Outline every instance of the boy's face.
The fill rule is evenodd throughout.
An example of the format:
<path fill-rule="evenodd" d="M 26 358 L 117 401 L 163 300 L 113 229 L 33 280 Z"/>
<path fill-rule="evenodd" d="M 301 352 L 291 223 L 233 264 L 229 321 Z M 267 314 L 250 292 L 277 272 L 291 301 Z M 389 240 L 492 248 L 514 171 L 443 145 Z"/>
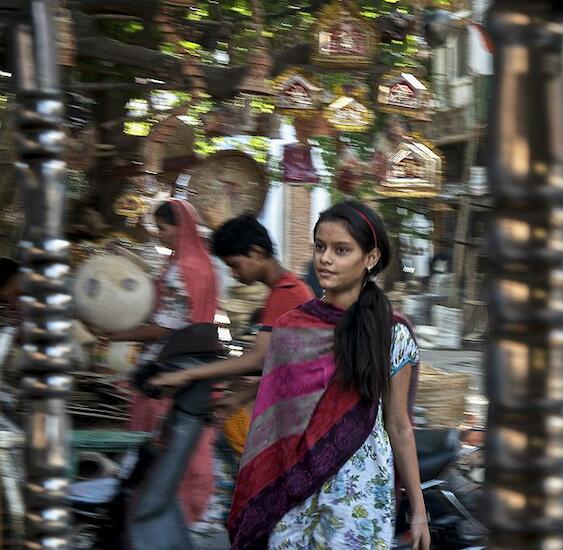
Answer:
<path fill-rule="evenodd" d="M 222 258 L 224 262 L 230 269 L 233 277 L 243 284 L 250 285 L 258 281 L 263 267 L 264 255 L 261 249 L 254 249 L 250 251 L 249 255 L 233 255 Z"/>

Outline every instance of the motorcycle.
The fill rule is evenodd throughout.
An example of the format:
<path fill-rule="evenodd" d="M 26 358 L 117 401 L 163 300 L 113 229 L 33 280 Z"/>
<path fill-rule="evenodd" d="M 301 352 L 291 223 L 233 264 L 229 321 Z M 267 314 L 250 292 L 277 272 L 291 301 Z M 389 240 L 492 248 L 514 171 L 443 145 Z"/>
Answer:
<path fill-rule="evenodd" d="M 161 518 L 167 527 L 166 536 L 173 540 L 171 547 L 191 547 L 185 526 L 174 510 L 167 511 L 164 495 L 160 500 L 163 504 L 155 503 L 154 495 L 159 489 L 158 485 L 173 469 L 183 473 L 183 468 L 197 444 L 201 430 L 211 415 L 211 396 L 217 387 L 212 379 L 194 383 L 176 393 L 171 411 L 163 423 L 162 431 L 166 434 L 179 429 L 179 434 L 174 441 L 182 441 L 180 452 L 168 457 L 166 463 L 161 465 L 162 472 L 155 474 L 155 465 L 162 461 L 163 449 L 161 443 L 149 442 L 141 447 L 138 453 L 132 453 L 124 458 L 121 471 L 116 478 L 105 478 L 71 484 L 68 498 L 74 514 L 74 525 L 69 545 L 76 550 L 105 550 L 130 546 L 133 539 L 134 548 L 145 548 L 145 540 L 151 540 L 154 530 L 159 531 L 160 520 L 154 521 L 155 516 Z M 219 340 L 216 327 L 200 324 L 177 331 L 168 340 L 156 362 L 140 367 L 135 376 L 135 385 L 148 395 L 156 398 L 159 391 L 150 386 L 150 379 L 161 372 L 187 368 L 219 359 L 240 355 L 248 346 L 245 342 Z M 176 484 L 175 480 L 168 480 L 171 485 Z M 139 488 L 147 486 L 145 493 Z M 152 483 L 152 491 L 147 483 Z M 178 419 L 184 424 L 179 426 Z"/>
<path fill-rule="evenodd" d="M 483 449 L 461 444 L 458 429 L 415 429 L 415 434 L 421 481 L 421 486 L 428 516 L 428 522 L 432 543 L 432 548 L 438 550 L 479 550 L 485 548 L 488 531 L 479 518 L 479 513 L 482 508 L 483 494 Z M 405 492 L 401 489 L 399 496 L 394 550 L 410 550 L 409 516 L 408 503 Z"/>
<path fill-rule="evenodd" d="M 454 429 L 415 429 L 422 489 L 429 519 L 429 525 L 433 550 L 484 550 L 488 531 L 479 518 L 483 496 L 483 465 L 481 448 L 464 445 L 460 442 L 459 431 Z M 121 522 L 124 516 L 123 499 L 115 497 L 125 490 L 119 479 L 105 479 L 72 484 L 70 496 L 76 520 L 72 540 L 72 549 L 87 550 L 115 548 L 116 536 L 124 526 Z M 396 533 L 393 550 L 410 550 L 409 517 L 408 503 L 405 492 L 401 489 L 397 508 Z M 129 478 L 130 468 L 125 461 L 123 478 Z"/>

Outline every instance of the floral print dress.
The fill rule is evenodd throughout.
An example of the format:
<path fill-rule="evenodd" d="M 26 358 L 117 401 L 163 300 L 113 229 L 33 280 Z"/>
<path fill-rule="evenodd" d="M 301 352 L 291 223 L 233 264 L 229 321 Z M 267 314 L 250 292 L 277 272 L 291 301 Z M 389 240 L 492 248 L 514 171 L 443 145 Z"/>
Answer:
<path fill-rule="evenodd" d="M 270 535 L 268 550 L 319 550 L 323 549 L 384 550 L 391 548 L 394 532 L 394 474 L 393 457 L 390 442 L 383 423 L 381 406 L 373 430 L 363 445 L 342 467 L 337 474 L 325 482 L 322 489 L 288 512 L 277 524 Z M 418 360 L 418 348 L 407 326 L 399 322 L 394 326 L 391 356 L 392 377 L 408 364 L 415 364 Z"/>
<path fill-rule="evenodd" d="M 171 263 L 163 277 L 159 302 L 157 309 L 153 312 L 150 321 L 155 324 L 161 327 L 173 330 L 178 330 L 190 324 L 191 312 L 188 306 L 189 299 L 186 286 L 181 277 L 179 271 L 177 264 Z M 140 362 L 144 363 L 155 360 L 158 356 L 164 345 L 164 339 L 159 341 L 151 342 L 144 346 Z"/>
<path fill-rule="evenodd" d="M 171 330 L 178 330 L 190 324 L 191 320 L 191 312 L 189 306 L 189 297 L 184 283 L 180 275 L 178 267 L 175 263 L 171 263 L 163 277 L 159 302 L 158 306 L 150 318 L 150 322 Z M 134 431 L 153 432 L 161 426 L 161 421 L 168 411 L 170 404 L 169 399 L 153 399 L 135 391 L 132 399 L 130 429 Z M 139 361 L 140 365 L 153 361 L 158 357 L 165 343 L 165 338 L 156 341 L 148 342 L 143 346 Z"/>

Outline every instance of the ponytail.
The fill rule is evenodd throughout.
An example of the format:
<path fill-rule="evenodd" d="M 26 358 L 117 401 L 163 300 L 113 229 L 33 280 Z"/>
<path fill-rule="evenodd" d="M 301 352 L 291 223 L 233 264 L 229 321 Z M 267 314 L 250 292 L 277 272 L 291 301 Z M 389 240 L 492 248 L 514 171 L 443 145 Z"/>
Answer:
<path fill-rule="evenodd" d="M 337 378 L 345 388 L 355 388 L 366 398 L 376 402 L 387 395 L 390 379 L 390 360 L 392 313 L 389 301 L 374 281 L 367 280 L 358 299 L 343 315 L 335 328 L 335 356 L 337 367 Z"/>
<path fill-rule="evenodd" d="M 346 201 L 335 205 L 321 214 L 316 226 L 325 221 L 337 221 L 345 223 L 352 236 L 366 253 L 377 247 L 380 253 L 379 259 L 372 271 L 365 274 L 364 284 L 357 301 L 346 310 L 335 327 L 335 359 L 337 368 L 336 377 L 345 388 L 357 390 L 363 397 L 377 402 L 388 394 L 390 382 L 390 357 L 392 334 L 392 308 L 386 296 L 373 280 L 373 277 L 385 269 L 390 260 L 390 244 L 382 221 L 373 211 L 357 201 Z"/>

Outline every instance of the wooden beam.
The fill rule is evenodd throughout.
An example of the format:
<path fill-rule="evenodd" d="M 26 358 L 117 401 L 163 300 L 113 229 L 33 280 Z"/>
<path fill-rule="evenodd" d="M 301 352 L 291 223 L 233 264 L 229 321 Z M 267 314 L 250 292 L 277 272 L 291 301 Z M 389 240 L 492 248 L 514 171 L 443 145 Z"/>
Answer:
<path fill-rule="evenodd" d="M 160 10 L 160 0 L 74 0 L 73 4 L 82 12 L 90 14 L 110 13 L 137 16 L 145 20 L 153 20 L 155 16 Z"/>
<path fill-rule="evenodd" d="M 77 42 L 78 46 L 78 53 L 81 58 L 88 58 L 100 60 L 117 65 L 123 65 L 145 69 L 147 70 L 149 75 L 155 74 L 180 75 L 181 65 L 181 60 L 154 50 L 140 46 L 127 44 L 111 38 L 99 36 L 95 37 L 78 38 Z"/>

